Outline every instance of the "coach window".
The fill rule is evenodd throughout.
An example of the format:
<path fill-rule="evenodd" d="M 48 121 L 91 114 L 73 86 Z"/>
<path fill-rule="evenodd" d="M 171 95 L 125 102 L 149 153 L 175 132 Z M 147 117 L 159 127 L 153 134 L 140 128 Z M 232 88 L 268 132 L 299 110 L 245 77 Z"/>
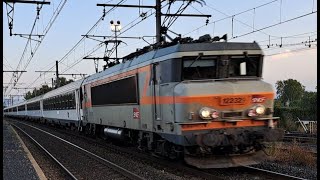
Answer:
<path fill-rule="evenodd" d="M 74 94 L 71 94 L 71 101 L 72 105 L 71 103 L 73 109 L 77 108 L 76 107 L 76 103 Z"/>
<path fill-rule="evenodd" d="M 62 98 L 62 96 L 58 96 L 58 109 L 62 109 L 63 106 L 62 101 L 63 96 Z"/>
<path fill-rule="evenodd" d="M 53 103 L 53 110 L 56 110 L 56 106 L 57 106 L 56 102 L 56 98 L 54 96 L 53 100 L 52 105 Z"/>
<path fill-rule="evenodd" d="M 65 95 L 62 95 L 60 100 L 61 106 L 61 107 L 59 108 L 64 109 L 66 108 L 66 104 Z"/>
<path fill-rule="evenodd" d="M 68 105 L 68 109 L 72 109 L 73 108 L 72 101 L 72 94 L 68 94 L 66 98 L 67 98 Z"/>
<path fill-rule="evenodd" d="M 57 109 L 60 110 L 61 105 L 60 101 L 60 97 L 57 97 Z"/>
<path fill-rule="evenodd" d="M 56 97 L 55 99 L 56 109 L 58 110 L 60 106 L 59 99 L 59 97 Z"/>

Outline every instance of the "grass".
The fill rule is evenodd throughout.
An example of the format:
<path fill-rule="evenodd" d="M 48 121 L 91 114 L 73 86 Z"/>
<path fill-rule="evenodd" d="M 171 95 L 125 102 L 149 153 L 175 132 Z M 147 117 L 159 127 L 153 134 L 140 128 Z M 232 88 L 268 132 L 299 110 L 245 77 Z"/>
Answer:
<path fill-rule="evenodd" d="M 316 168 L 317 162 L 317 157 L 316 157 L 311 153 L 307 152 L 307 150 L 299 145 L 298 143 L 294 142 L 293 143 L 284 145 L 281 143 L 274 143 L 269 146 L 266 150 L 267 153 L 271 156 L 271 160 L 281 164 L 291 165 L 304 166 L 308 166 L 312 168 Z"/>

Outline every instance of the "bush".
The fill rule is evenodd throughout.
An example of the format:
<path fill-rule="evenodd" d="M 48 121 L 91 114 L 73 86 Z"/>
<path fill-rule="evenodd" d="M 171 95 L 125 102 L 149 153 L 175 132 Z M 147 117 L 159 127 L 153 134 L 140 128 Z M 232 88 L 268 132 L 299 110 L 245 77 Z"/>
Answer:
<path fill-rule="evenodd" d="M 285 145 L 273 143 L 267 150 L 267 154 L 268 153 L 271 155 L 272 159 L 278 163 L 286 164 L 289 165 L 308 166 L 312 168 L 316 167 L 317 162 L 317 158 L 313 156 L 313 154 L 307 151 L 297 143 L 295 142 L 293 143 L 288 145 L 288 144 Z"/>

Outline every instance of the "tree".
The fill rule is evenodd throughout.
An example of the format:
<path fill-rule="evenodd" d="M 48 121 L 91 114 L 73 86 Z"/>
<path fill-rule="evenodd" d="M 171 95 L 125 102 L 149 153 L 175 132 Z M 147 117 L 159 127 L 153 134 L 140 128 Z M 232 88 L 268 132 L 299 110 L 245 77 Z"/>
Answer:
<path fill-rule="evenodd" d="M 28 91 L 24 97 L 27 100 L 32 98 L 46 93 L 54 89 L 55 88 L 50 87 L 47 85 L 42 85 L 42 87 L 38 89 L 36 88 L 32 91 Z M 64 77 L 59 77 L 60 87 L 61 87 L 72 82 L 75 82 L 72 79 L 66 80 L 66 78 Z"/>
<path fill-rule="evenodd" d="M 64 77 L 59 77 L 59 79 L 60 87 L 70 83 L 75 81 L 71 80 L 73 79 L 66 80 L 66 78 Z"/>
<path fill-rule="evenodd" d="M 317 110 L 317 92 L 311 92 L 305 91 L 303 94 L 303 96 L 299 104 L 299 107 L 303 108 L 306 111 L 308 111 L 308 117 L 305 117 L 314 120 L 316 120 Z"/>
<path fill-rule="evenodd" d="M 298 81 L 293 79 L 289 79 L 287 80 L 281 81 L 277 81 L 276 84 L 276 86 L 278 98 L 282 104 L 290 103 L 290 105 L 294 105 L 299 101 L 300 101 L 302 97 L 305 90 L 305 87 Z"/>
<path fill-rule="evenodd" d="M 26 100 L 29 99 L 31 99 L 33 96 L 31 92 L 29 90 L 24 97 Z"/>
<path fill-rule="evenodd" d="M 311 92 L 305 91 L 305 87 L 301 83 L 296 80 L 290 79 L 282 81 L 277 81 L 276 85 L 277 93 L 277 98 L 274 103 L 274 116 L 280 117 L 280 126 L 285 129 L 290 131 L 294 131 L 298 130 L 297 117 L 304 120 L 317 121 L 317 92 Z M 290 106 L 285 106 L 286 102 L 290 102 Z"/>

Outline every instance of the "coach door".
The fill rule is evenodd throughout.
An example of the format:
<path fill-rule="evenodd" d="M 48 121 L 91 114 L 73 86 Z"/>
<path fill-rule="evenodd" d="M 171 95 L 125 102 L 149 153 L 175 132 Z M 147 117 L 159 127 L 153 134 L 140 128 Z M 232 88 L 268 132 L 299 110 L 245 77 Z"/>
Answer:
<path fill-rule="evenodd" d="M 89 107 L 87 105 L 89 101 L 88 93 L 88 89 L 89 89 L 88 85 L 86 85 L 82 87 L 83 93 L 82 109 L 83 115 L 82 121 L 85 122 L 87 122 L 89 117 Z"/>
<path fill-rule="evenodd" d="M 81 86 L 79 90 L 78 88 L 75 92 L 76 92 L 76 100 L 75 98 L 76 102 L 76 110 L 77 116 L 78 118 L 76 119 L 80 120 L 83 120 L 82 115 L 82 100 L 81 95 L 82 97 L 81 90 Z"/>

